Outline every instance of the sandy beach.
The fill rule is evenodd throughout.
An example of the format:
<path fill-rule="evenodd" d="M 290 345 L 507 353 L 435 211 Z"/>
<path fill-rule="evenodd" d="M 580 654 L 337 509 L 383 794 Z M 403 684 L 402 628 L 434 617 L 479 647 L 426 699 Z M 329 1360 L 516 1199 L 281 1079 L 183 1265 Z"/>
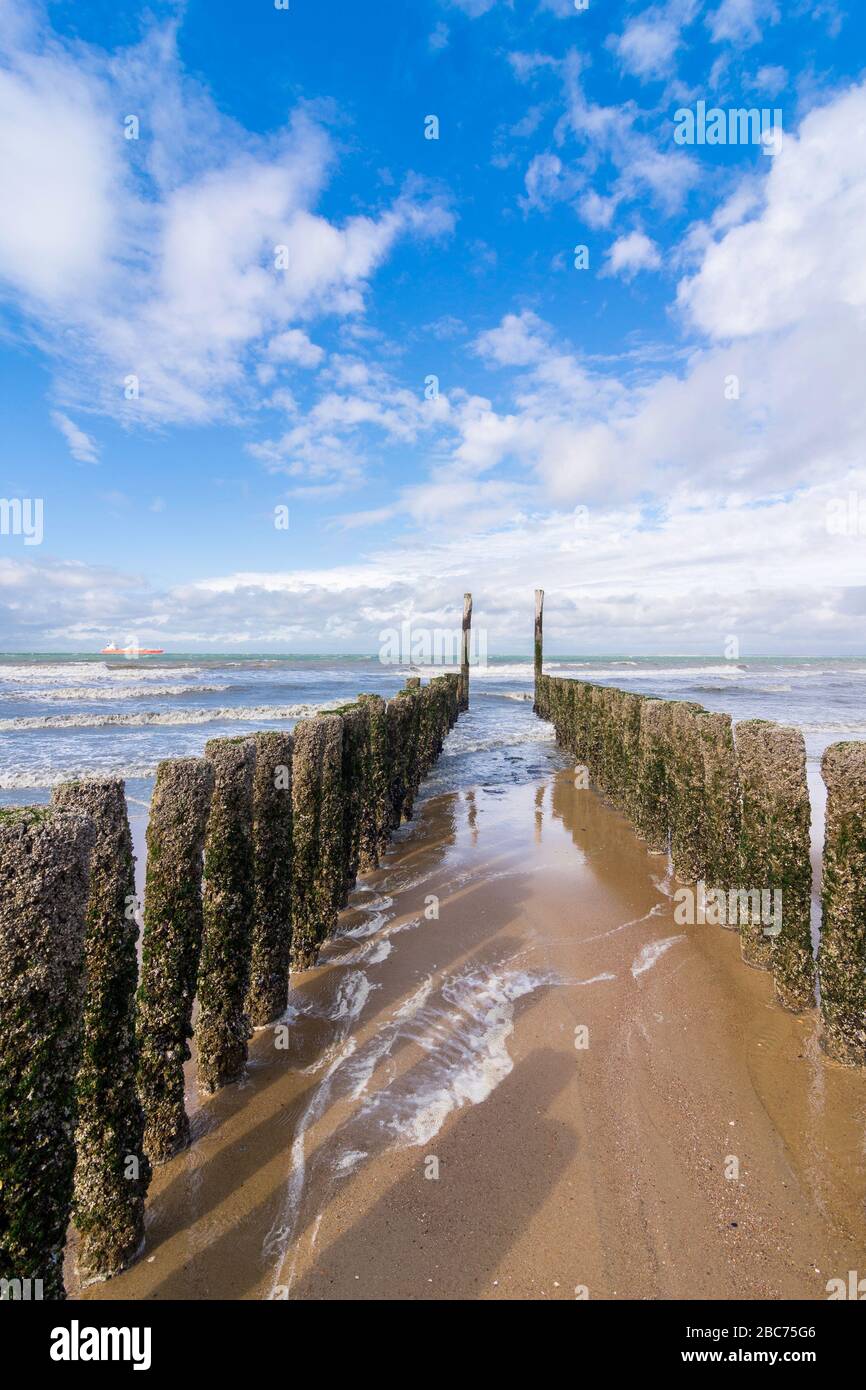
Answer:
<path fill-rule="evenodd" d="M 188 1067 L 194 1142 L 190 1150 L 156 1172 L 148 1202 L 147 1250 L 134 1268 L 78 1296 L 103 1299 L 543 1299 L 826 1298 L 826 1281 L 863 1265 L 866 1230 L 866 1159 L 863 1141 L 866 1076 L 827 1061 L 817 1048 L 815 1015 L 794 1018 L 773 1003 L 771 977 L 742 965 L 737 934 L 717 927 L 676 925 L 665 857 L 649 855 L 626 821 L 591 790 L 579 790 L 562 754 L 549 748 L 523 782 L 427 795 L 378 872 L 362 880 L 317 968 L 295 978 L 286 1025 L 255 1034 L 247 1079 L 200 1104 Z"/>

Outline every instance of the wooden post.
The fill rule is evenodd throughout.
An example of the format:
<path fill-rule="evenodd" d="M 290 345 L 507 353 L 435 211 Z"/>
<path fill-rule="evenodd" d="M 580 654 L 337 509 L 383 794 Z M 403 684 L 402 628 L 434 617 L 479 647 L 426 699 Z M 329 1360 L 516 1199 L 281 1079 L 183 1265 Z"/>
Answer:
<path fill-rule="evenodd" d="M 293 816 L 293 921 L 291 964 L 294 971 L 310 969 L 315 965 L 321 946 L 335 928 L 345 888 L 344 834 L 345 824 L 342 767 L 343 721 L 340 716 L 322 714 L 299 722 L 295 727 L 292 786 Z"/>
<path fill-rule="evenodd" d="M 205 840 L 205 873 L 202 939 L 198 978 L 199 1015 L 196 1029 L 198 1082 L 201 1090 L 209 1094 L 240 1079 L 245 1070 L 251 1026 L 245 1008 L 250 976 L 254 903 L 253 797 L 256 760 L 255 742 L 242 737 L 209 740 L 205 746 L 205 757 L 214 767 L 214 787 Z"/>
<path fill-rule="evenodd" d="M 190 1143 L 189 1121 L 184 1106 L 184 1060 L 189 1057 L 188 1039 L 192 1036 L 191 1019 L 196 988 L 202 931 L 202 854 L 214 779 L 213 765 L 198 757 L 161 761 L 158 766 L 147 828 L 147 859 L 141 968 L 137 1003 L 138 1087 L 145 1114 L 144 1150 L 152 1162 L 163 1163 Z"/>
<path fill-rule="evenodd" d="M 256 752 L 253 799 L 254 911 L 252 925 L 250 975 L 246 1009 L 253 1027 L 263 1027 L 281 1017 L 287 1004 L 292 926 L 291 905 L 292 875 L 292 779 L 293 737 L 282 731 L 265 731 L 253 736 Z"/>
<path fill-rule="evenodd" d="M 818 960 L 821 987 L 822 1047 L 829 1056 L 844 1064 L 866 1066 L 866 912 L 862 888 L 866 866 L 866 745 L 858 742 L 841 742 L 830 746 L 823 754 L 821 769 L 828 790 L 822 885 L 823 917 Z"/>
<path fill-rule="evenodd" d="M 534 661 L 534 699 L 533 710 L 538 714 L 538 701 L 540 680 L 542 675 L 543 653 L 543 613 L 544 593 L 543 589 L 535 589 L 535 596 Z"/>
<path fill-rule="evenodd" d="M 81 1052 L 86 908 L 89 896 L 88 870 L 96 832 L 91 818 L 38 806 L 0 811 L 0 1149 L 0 1275 L 5 1299 L 7 1282 L 39 1280 L 34 1298 L 64 1299 L 63 1255 L 73 1193 L 75 1105 L 75 1080 Z"/>
<path fill-rule="evenodd" d="M 469 658 L 472 605 L 472 594 L 467 592 L 464 596 L 464 603 L 462 625 L 460 710 L 464 711 L 469 709 Z"/>
<path fill-rule="evenodd" d="M 135 1257 L 144 1240 L 144 1205 L 151 1167 L 142 1149 L 144 1118 L 136 1087 L 137 1058 L 134 1010 L 138 973 L 136 946 L 138 930 L 133 911 L 135 899 L 134 862 L 123 780 L 111 777 L 64 783 L 53 790 L 52 805 L 59 810 L 90 816 L 97 833 L 91 861 L 84 945 L 86 987 L 83 1021 L 82 1055 L 76 1085 L 78 1109 L 76 1136 L 77 1157 L 73 1211 L 80 1238 L 77 1255 L 79 1272 L 85 1283 L 100 1282 L 114 1275 Z"/>

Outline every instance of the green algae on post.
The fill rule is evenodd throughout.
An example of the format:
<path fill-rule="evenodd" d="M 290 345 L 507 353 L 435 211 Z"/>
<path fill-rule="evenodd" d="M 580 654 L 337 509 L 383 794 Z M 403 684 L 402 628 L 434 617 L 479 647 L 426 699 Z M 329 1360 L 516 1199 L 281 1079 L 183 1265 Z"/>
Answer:
<path fill-rule="evenodd" d="M 402 802 L 402 821 L 410 821 L 413 815 L 414 803 L 421 781 L 421 759 L 422 711 L 421 692 L 416 689 L 405 689 L 397 692 L 397 700 L 402 701 L 409 711 L 404 728 L 405 743 L 403 748 L 404 764 L 404 788 Z"/>
<path fill-rule="evenodd" d="M 738 722 L 735 728 L 735 741 L 741 797 L 741 819 L 739 849 L 739 885 L 746 894 L 769 888 L 770 822 L 772 811 L 766 767 L 767 735 L 772 726 L 768 721 L 756 719 Z M 773 937 L 765 932 L 760 912 L 748 906 L 748 898 L 744 898 L 739 923 L 742 958 L 752 967 L 768 970 L 772 968 L 774 943 Z"/>
<path fill-rule="evenodd" d="M 645 840 L 650 851 L 656 853 L 667 852 L 670 843 L 669 774 L 669 749 L 671 702 L 648 698 L 641 704 L 638 749 L 638 783 L 635 801 L 635 825 L 640 836 Z"/>
<path fill-rule="evenodd" d="M 292 774 L 293 740 L 291 734 L 275 730 L 254 735 L 255 755 L 253 802 L 254 908 L 253 912 L 249 984 L 246 1009 L 253 1027 L 262 1027 L 282 1016 L 287 1004 L 292 926 Z"/>
<path fill-rule="evenodd" d="M 669 763 L 669 804 L 671 815 L 671 856 L 676 877 L 680 882 L 693 883 L 704 880 L 706 865 L 706 810 L 704 788 L 703 757 L 699 722 L 704 713 L 700 707 L 690 702 L 674 701 L 670 718 Z"/>
<path fill-rule="evenodd" d="M 415 711 L 411 702 L 399 695 L 388 701 L 386 708 L 388 735 L 390 782 L 390 830 L 398 828 L 402 821 L 408 793 L 412 752 L 411 743 L 413 722 L 415 718 Z"/>
<path fill-rule="evenodd" d="M 390 774 L 387 714 L 385 702 L 381 696 L 373 694 L 360 694 L 359 699 L 366 709 L 368 722 L 367 763 L 367 795 L 361 810 L 361 828 L 359 852 L 359 872 L 367 872 L 378 867 L 381 856 L 387 848 L 391 826 Z"/>
<path fill-rule="evenodd" d="M 544 593 L 543 589 L 535 589 L 535 596 L 534 659 L 534 712 L 538 714 L 542 713 L 539 697 L 539 692 L 543 670 L 543 615 Z"/>
<path fill-rule="evenodd" d="M 810 809 L 805 770 L 805 748 L 801 731 L 760 720 L 738 722 L 735 732 L 741 794 L 740 869 L 741 908 L 739 924 L 743 959 L 755 968 L 773 969 L 776 997 L 791 1010 L 808 1009 L 814 1002 L 814 966 L 812 958 L 810 922 L 811 890 L 810 837 Z M 769 912 L 771 900 L 782 910 Z M 745 911 L 747 893 L 753 905 Z"/>
<path fill-rule="evenodd" d="M 63 1256 L 72 1201 L 75 1160 L 75 1081 L 81 1054 L 84 975 L 85 918 L 89 892 L 88 875 L 96 828 L 88 817 L 39 807 L 0 812 L 0 1156 L 0 1280 L 41 1280 L 41 1295 L 47 1299 L 64 1299 Z"/>
<path fill-rule="evenodd" d="M 109 1278 L 135 1258 L 144 1240 L 144 1205 L 151 1169 L 143 1150 L 144 1117 L 136 1086 L 137 1059 L 134 1006 L 138 975 L 134 859 L 122 779 L 102 778 L 63 784 L 54 789 L 52 801 L 56 809 L 90 816 L 96 830 L 91 860 L 84 949 L 86 984 L 83 1016 L 82 1055 L 75 1086 L 78 1105 L 73 1215 L 80 1238 L 77 1253 L 78 1269 L 85 1284 Z"/>
<path fill-rule="evenodd" d="M 145 1115 L 144 1150 L 152 1162 L 163 1163 L 189 1144 L 189 1121 L 185 1111 L 183 1063 L 188 1058 L 202 931 L 202 859 L 206 825 L 214 781 L 213 765 L 201 758 L 189 758 L 163 761 L 158 766 L 146 833 L 147 859 L 141 968 L 137 1004 L 138 1087 Z"/>
<path fill-rule="evenodd" d="M 639 792 L 639 750 L 641 710 L 646 697 L 630 691 L 620 693 L 617 709 L 621 748 L 617 793 L 618 803 L 625 814 L 634 820 L 636 815 Z"/>
<path fill-rule="evenodd" d="M 449 728 L 455 725 L 460 714 L 459 701 L 460 679 L 459 674 L 451 673 L 447 673 L 442 679 L 447 682 L 449 693 L 448 708 Z"/>
<path fill-rule="evenodd" d="M 726 890 L 737 884 L 739 873 L 739 780 L 731 717 L 725 713 L 707 712 L 699 716 L 698 725 L 703 761 L 705 826 L 704 833 L 704 879 L 708 887 Z"/>
<path fill-rule="evenodd" d="M 344 881 L 339 907 L 345 906 L 350 892 L 355 886 L 359 869 L 364 808 L 369 798 L 368 778 L 369 774 L 369 717 L 366 705 L 360 702 L 343 708 L 339 711 L 343 726 L 342 743 L 343 829 L 343 853 Z"/>
<path fill-rule="evenodd" d="M 335 928 L 345 882 L 343 790 L 342 781 L 342 719 L 335 715 L 321 715 L 298 723 L 294 731 L 293 787 L 293 928 L 291 961 L 293 969 L 304 970 L 315 964 L 321 945 Z"/>
<path fill-rule="evenodd" d="M 827 787 L 827 809 L 823 864 L 823 922 L 818 959 L 821 994 L 822 1048 L 835 1060 L 850 1065 L 866 1065 L 866 900 L 863 893 L 866 880 L 866 742 L 842 742 L 827 748 L 822 759 L 822 774 Z"/>
<path fill-rule="evenodd" d="M 255 769 L 255 744 L 248 738 L 211 739 L 205 746 L 205 757 L 214 766 L 214 787 L 205 840 L 205 874 L 202 940 L 198 985 L 199 1015 L 196 1031 L 198 1082 L 207 1094 L 240 1079 L 245 1069 L 251 1027 L 245 1006 L 250 974 L 251 928 L 254 907 L 253 788 Z"/>
<path fill-rule="evenodd" d="M 471 593 L 465 593 L 464 600 L 461 635 L 460 707 L 461 712 L 469 709 L 469 664 L 472 609 L 472 597 Z"/>
<path fill-rule="evenodd" d="M 811 859 L 811 810 L 806 771 L 806 754 L 804 737 L 800 729 L 773 725 L 768 737 L 767 767 L 769 771 L 772 800 L 769 875 L 771 888 L 780 894 L 781 910 L 778 934 L 774 940 L 773 963 L 775 996 L 779 1003 L 795 1013 L 815 1006 L 815 970 L 811 933 L 812 872 Z"/>

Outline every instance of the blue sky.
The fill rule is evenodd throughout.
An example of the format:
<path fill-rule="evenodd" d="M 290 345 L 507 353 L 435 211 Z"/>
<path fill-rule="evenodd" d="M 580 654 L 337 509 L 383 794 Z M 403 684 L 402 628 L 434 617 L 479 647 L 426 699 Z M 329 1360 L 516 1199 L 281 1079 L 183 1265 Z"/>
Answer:
<path fill-rule="evenodd" d="M 147 12 L 84 0 L 40 7 L 0 0 L 0 310 L 1 496 L 43 500 L 42 544 L 0 534 L 0 648 L 87 649 L 129 636 L 177 650 L 375 650 L 380 630 L 410 616 L 417 624 L 452 625 L 465 587 L 493 652 L 527 649 L 533 586 L 545 585 L 551 651 L 719 652 L 732 634 L 744 652 L 862 652 L 866 494 L 862 374 L 866 272 L 861 236 L 866 205 L 866 20 L 851 0 L 665 0 L 651 5 L 613 0 L 472 0 L 354 3 L 154 4 Z M 677 145 L 674 113 L 706 106 L 777 111 L 775 144 Z M 289 507 L 289 529 L 274 526 L 277 506 Z M 575 247 L 588 247 L 588 268 L 575 268 Z M 438 139 L 425 139 L 427 117 L 438 118 Z"/>

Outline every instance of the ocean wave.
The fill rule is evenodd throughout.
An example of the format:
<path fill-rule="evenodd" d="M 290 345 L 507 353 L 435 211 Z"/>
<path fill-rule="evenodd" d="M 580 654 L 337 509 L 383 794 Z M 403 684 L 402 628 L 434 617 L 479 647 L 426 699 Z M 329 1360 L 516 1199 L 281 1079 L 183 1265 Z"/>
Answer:
<path fill-rule="evenodd" d="M 97 776 L 110 775 L 127 780 L 151 778 L 155 776 L 157 764 L 160 759 L 151 763 L 142 762 L 116 766 L 107 764 L 103 766 L 95 765 L 93 760 L 72 765 L 59 770 L 54 766 L 43 766 L 35 765 L 25 770 L 13 771 L 6 770 L 0 771 L 0 791 L 22 791 L 54 787 L 64 782 L 81 780 Z"/>
<path fill-rule="evenodd" d="M 95 714 L 83 713 L 20 717 L 0 720 L 0 731 L 20 731 L 50 729 L 190 725 L 219 722 L 228 723 L 274 721 L 307 717 L 328 706 L 309 704 L 297 704 L 285 706 L 220 707 L 165 711 L 146 711 L 111 714 Z"/>
<path fill-rule="evenodd" d="M 487 738 L 461 729 L 459 724 L 451 732 L 440 762 L 445 763 L 452 759 L 468 753 L 482 752 L 504 747 L 531 744 L 553 744 L 555 740 L 555 732 L 552 725 L 546 721 L 540 721 L 513 733 L 493 732 Z"/>
<path fill-rule="evenodd" d="M 30 700 L 36 703 L 57 702 L 88 702 L 122 700 L 141 698 L 173 697 L 191 694 L 221 693 L 232 687 L 228 684 L 202 685 L 198 684 L 168 685 L 142 685 L 79 686 L 64 686 L 43 690 L 37 689 L 6 691 L 0 690 L 0 699 Z"/>
<path fill-rule="evenodd" d="M 127 681 L 131 678 L 140 681 L 165 680 L 167 668 L 150 666 L 144 669 L 130 663 L 129 667 L 109 667 L 105 662 L 72 662 L 54 665 L 34 663 L 30 665 L 6 665 L 0 662 L 0 684 L 7 682 L 35 685 L 69 683 L 72 679 L 81 683 Z M 172 666 L 168 668 L 173 672 L 181 672 L 186 676 L 197 675 L 201 673 L 199 668 L 193 665 Z"/>
<path fill-rule="evenodd" d="M 573 670 L 579 679 L 590 681 L 672 680 L 689 679 L 714 676 L 729 681 L 741 680 L 750 674 L 749 668 L 735 664 L 699 665 L 688 667 L 676 667 L 654 666 L 650 663 L 630 666 L 626 669 L 609 665 L 594 666 L 577 663 L 550 663 L 544 662 L 545 671 L 557 668 L 564 672 Z"/>
<path fill-rule="evenodd" d="M 798 727 L 805 733 L 830 734 L 838 733 L 859 735 L 861 740 L 866 736 L 866 721 L 858 720 L 842 720 L 826 721 L 811 723 L 792 720 L 790 722 Z"/>

